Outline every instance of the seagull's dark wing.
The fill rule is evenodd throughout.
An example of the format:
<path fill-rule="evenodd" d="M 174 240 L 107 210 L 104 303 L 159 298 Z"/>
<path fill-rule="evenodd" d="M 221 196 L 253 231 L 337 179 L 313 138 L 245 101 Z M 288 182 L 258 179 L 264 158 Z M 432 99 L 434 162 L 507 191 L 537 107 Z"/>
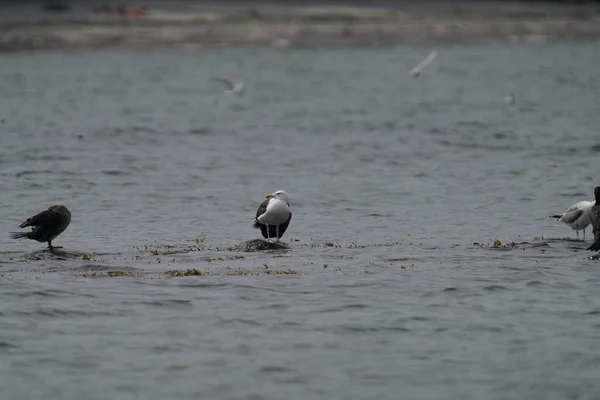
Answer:
<path fill-rule="evenodd" d="M 584 211 L 581 207 L 577 209 L 573 210 L 567 210 L 567 211 L 560 219 L 561 222 L 568 223 L 573 223 L 583 215 Z"/>
<path fill-rule="evenodd" d="M 266 212 L 267 206 L 269 203 L 270 199 L 266 199 L 266 200 L 262 202 L 259 206 L 257 210 L 256 215 L 254 222 L 253 227 L 261 230 L 263 237 L 267 238 L 267 226 L 263 224 L 262 224 L 258 221 L 258 217 Z"/>
<path fill-rule="evenodd" d="M 254 218 L 258 219 L 258 217 L 266 212 L 267 206 L 269 203 L 271 199 L 267 199 L 260 204 L 258 210 L 257 208 L 256 217 Z"/>
<path fill-rule="evenodd" d="M 279 226 L 279 238 L 281 238 L 284 234 L 288 227 L 292 218 L 292 214 L 290 210 L 290 214 L 287 220 Z M 272 233 L 271 237 L 276 237 L 276 227 L 270 227 L 270 233 Z"/>

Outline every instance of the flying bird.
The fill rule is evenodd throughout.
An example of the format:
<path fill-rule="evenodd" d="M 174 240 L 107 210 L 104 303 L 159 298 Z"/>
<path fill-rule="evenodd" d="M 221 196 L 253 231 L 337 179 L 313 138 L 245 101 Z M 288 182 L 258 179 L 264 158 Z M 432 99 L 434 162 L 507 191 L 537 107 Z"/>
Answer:
<path fill-rule="evenodd" d="M 290 209 L 288 196 L 286 192 L 282 190 L 278 190 L 272 194 L 265 195 L 266 200 L 261 203 L 257 211 L 253 227 L 261 230 L 263 236 L 267 242 L 278 242 L 287 229 L 291 220 L 292 216 Z"/>
<path fill-rule="evenodd" d="M 226 94 L 240 94 L 245 90 L 245 86 L 243 82 L 244 81 L 234 82 L 232 81 L 227 79 L 221 78 L 211 78 L 211 82 L 212 81 L 220 83 L 226 87 L 225 91 L 223 92 Z"/>
<path fill-rule="evenodd" d="M 583 230 L 583 240 L 585 240 L 585 228 L 590 225 L 591 208 L 596 204 L 595 202 L 581 201 L 569 207 L 563 214 L 550 216 L 550 218 L 557 218 L 558 221 L 567 224 L 572 229 L 577 231 L 577 239 L 579 239 L 578 231 Z"/>
<path fill-rule="evenodd" d="M 414 78 L 418 77 L 421 73 L 437 56 L 437 50 L 433 50 L 428 56 L 409 72 Z"/>
<path fill-rule="evenodd" d="M 34 216 L 29 218 L 19 226 L 19 228 L 32 227 L 31 232 L 14 232 L 10 234 L 11 238 L 16 239 L 26 238 L 40 242 L 47 242 L 50 250 L 63 247 L 53 247 L 51 242 L 67 228 L 71 220 L 71 212 L 63 205 L 53 205 L 46 210 L 41 212 Z"/>

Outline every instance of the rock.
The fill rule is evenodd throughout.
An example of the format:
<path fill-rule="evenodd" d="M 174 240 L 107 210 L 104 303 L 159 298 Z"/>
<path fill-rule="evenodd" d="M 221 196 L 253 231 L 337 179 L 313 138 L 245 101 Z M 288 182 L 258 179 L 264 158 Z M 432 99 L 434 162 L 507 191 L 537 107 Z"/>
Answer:
<path fill-rule="evenodd" d="M 273 250 L 277 250 L 288 249 L 289 247 L 288 245 L 282 242 L 272 243 L 267 241 L 263 239 L 255 239 L 251 240 L 245 241 L 234 247 L 233 246 L 233 250 L 240 251 L 254 251 Z"/>
<path fill-rule="evenodd" d="M 51 250 L 46 248 L 32 252 L 25 255 L 25 259 L 30 260 L 28 261 L 57 259 L 61 260 L 70 259 L 79 259 L 83 258 L 87 254 L 79 252 L 71 252 L 65 251 L 61 249 L 55 249 Z M 89 256 L 89 260 L 93 257 Z"/>

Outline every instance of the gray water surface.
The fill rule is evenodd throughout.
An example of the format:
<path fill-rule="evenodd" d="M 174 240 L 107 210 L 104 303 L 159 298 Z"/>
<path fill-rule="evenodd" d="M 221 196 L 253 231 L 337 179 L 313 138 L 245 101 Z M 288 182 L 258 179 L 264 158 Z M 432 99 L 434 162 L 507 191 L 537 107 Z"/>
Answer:
<path fill-rule="evenodd" d="M 416 80 L 406 73 L 432 49 L 415 47 L 268 49 L 200 49 L 0 54 L 0 202 L 4 233 L 0 235 L 0 399 L 516 399 L 594 399 L 600 394 L 600 267 L 585 250 L 592 236 L 589 226 L 586 242 L 574 240 L 576 232 L 548 217 L 581 200 L 593 200 L 599 161 L 600 44 L 569 43 L 546 45 L 449 45 L 438 48 L 438 59 Z M 260 235 L 250 222 L 265 194 L 283 188 L 289 193 L 294 217 L 284 237 L 288 250 L 251 253 L 236 251 L 231 247 Z M 64 203 L 73 213 L 72 225 L 53 242 L 64 251 L 51 255 L 40 242 L 11 240 L 8 236 L 23 220 L 55 203 Z M 208 80 L 212 75 L 246 79 L 249 89 L 240 97 L 227 96 Z M 511 91 L 517 99 L 513 108 L 502 101 Z M 202 276 L 172 276 L 189 268 Z"/>

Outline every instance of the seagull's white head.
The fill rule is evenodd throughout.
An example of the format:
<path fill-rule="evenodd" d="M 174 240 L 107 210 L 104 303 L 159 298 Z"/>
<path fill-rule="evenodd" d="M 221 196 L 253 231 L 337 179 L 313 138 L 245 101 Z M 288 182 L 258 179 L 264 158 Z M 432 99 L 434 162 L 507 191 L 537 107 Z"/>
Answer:
<path fill-rule="evenodd" d="M 265 195 L 265 198 L 273 198 L 282 200 L 286 202 L 287 204 L 289 201 L 288 194 L 283 190 L 279 190 L 275 192 L 274 193 Z"/>

